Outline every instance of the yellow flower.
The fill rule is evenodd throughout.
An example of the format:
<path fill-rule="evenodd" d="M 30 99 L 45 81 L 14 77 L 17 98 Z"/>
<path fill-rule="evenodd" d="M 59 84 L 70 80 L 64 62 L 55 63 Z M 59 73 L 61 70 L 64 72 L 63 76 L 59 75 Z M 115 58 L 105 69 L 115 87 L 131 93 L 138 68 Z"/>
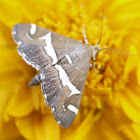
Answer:
<path fill-rule="evenodd" d="M 102 140 L 128 140 L 126 139 L 136 140 L 140 140 L 140 57 L 139 38 L 140 24 L 140 0 L 105 0 L 107 1 L 100 0 L 96 1 L 90 0 L 78 0 L 74 1 L 70 0 L 39 0 L 41 1 L 33 0 L 26 1 L 22 0 L 19 1 L 15 0 L 1 0 L 0 3 L 0 81 L 0 140 L 19 140 L 23 139 L 38 140 L 72 140 L 82 140 L 87 139 Z M 72 38 L 76 40 L 83 40 L 83 36 L 82 32 L 84 23 L 86 26 L 86 33 L 89 41 L 89 45 L 94 44 L 95 46 L 100 37 L 101 21 L 103 11 L 104 9 L 104 23 L 102 39 L 100 44 L 102 48 L 106 47 L 124 51 L 135 55 L 130 55 L 108 50 L 103 50 L 98 53 L 96 64 L 96 69 L 97 73 L 95 73 L 93 68 L 90 69 L 86 83 L 81 104 L 78 115 L 72 125 L 66 129 L 60 127 L 56 122 L 52 114 L 50 108 L 45 106 L 43 97 L 39 86 L 33 87 L 32 88 L 27 86 L 29 82 L 36 73 L 34 69 L 26 64 L 18 54 L 16 46 L 12 38 L 11 31 L 13 26 L 18 23 L 33 23 L 61 34 Z"/>

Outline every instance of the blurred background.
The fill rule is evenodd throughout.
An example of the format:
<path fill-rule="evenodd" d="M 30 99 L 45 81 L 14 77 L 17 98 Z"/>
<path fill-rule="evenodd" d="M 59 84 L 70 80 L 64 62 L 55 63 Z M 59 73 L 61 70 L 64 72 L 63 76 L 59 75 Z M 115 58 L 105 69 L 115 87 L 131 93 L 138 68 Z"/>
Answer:
<path fill-rule="evenodd" d="M 87 139 L 92 140 L 140 140 L 140 74 L 140 40 L 140 1 L 138 0 L 56 0 L 27 0 L 0 0 L 0 140 L 83 140 Z M 17 50 L 17 45 L 14 43 L 11 32 L 14 25 L 20 23 L 33 23 L 37 25 L 82 42 L 84 43 L 83 31 L 83 27 L 85 24 L 85 31 L 90 45 L 96 45 L 100 37 L 101 25 L 103 12 L 104 10 L 103 30 L 102 39 L 99 45 L 103 48 L 105 47 L 115 49 L 130 53 L 135 55 L 130 55 L 108 50 L 101 50 L 97 56 L 96 65 L 96 74 L 94 68 L 90 68 L 84 90 L 80 108 L 77 116 L 72 125 L 68 128 L 64 129 L 57 124 L 49 107 L 45 106 L 43 94 L 42 95 L 40 86 L 32 87 L 28 87 L 28 84 L 37 72 L 37 71 L 23 61 L 21 56 L 18 55 Z"/>

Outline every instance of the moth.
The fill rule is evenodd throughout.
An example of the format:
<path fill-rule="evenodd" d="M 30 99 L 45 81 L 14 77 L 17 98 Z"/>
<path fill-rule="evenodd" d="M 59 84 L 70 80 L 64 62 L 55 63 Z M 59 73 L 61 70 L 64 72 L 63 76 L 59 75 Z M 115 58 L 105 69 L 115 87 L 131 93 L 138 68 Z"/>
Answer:
<path fill-rule="evenodd" d="M 72 123 L 77 115 L 80 104 L 83 91 L 88 71 L 91 65 L 90 60 L 93 56 L 93 60 L 95 60 L 96 53 L 100 50 L 99 45 L 94 46 L 90 46 L 86 44 L 83 44 L 75 40 L 61 35 L 33 24 L 18 24 L 13 27 L 12 33 L 14 40 L 18 45 L 18 52 L 22 57 L 26 63 L 30 65 L 34 68 L 40 72 L 34 76 L 34 77 L 29 84 L 29 86 L 35 86 L 41 83 L 42 92 L 44 96 L 46 105 L 51 107 L 55 118 L 59 125 L 65 128 L 69 127 Z"/>

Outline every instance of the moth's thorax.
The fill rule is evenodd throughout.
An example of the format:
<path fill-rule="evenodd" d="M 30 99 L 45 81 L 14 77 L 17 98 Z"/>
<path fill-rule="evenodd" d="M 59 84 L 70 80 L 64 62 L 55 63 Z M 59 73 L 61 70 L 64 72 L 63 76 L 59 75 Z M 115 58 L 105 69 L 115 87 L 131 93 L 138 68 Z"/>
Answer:
<path fill-rule="evenodd" d="M 84 45 L 79 48 L 75 48 L 74 50 L 74 54 L 81 60 L 81 59 L 85 60 L 87 59 L 88 62 L 91 58 L 91 55 L 92 51 L 90 47 L 86 45 Z M 84 56 L 84 59 L 83 58 Z"/>
<path fill-rule="evenodd" d="M 99 50 L 101 50 L 100 45 L 98 44 L 94 46 L 91 45 L 90 47 L 92 51 L 92 55 L 94 61 L 95 59 L 95 58 Z"/>

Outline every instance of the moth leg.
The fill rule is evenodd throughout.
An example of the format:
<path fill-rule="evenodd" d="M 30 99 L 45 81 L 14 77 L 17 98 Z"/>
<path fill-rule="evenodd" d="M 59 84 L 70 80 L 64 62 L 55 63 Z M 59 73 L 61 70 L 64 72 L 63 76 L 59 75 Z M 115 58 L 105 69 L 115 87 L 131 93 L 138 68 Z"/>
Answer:
<path fill-rule="evenodd" d="M 85 44 L 88 44 L 88 40 L 85 33 L 85 23 L 83 26 L 83 33 Z"/>
<path fill-rule="evenodd" d="M 97 46 L 90 46 L 92 50 L 92 55 L 93 61 L 93 65 L 95 73 L 97 73 L 95 67 L 96 56 L 100 50 L 102 50 L 102 48 L 100 48 L 99 44 L 95 45 Z"/>
<path fill-rule="evenodd" d="M 96 58 L 94 55 L 93 59 L 93 63 L 94 71 L 97 75 L 97 73 L 95 66 L 96 68 L 95 64 Z"/>
<path fill-rule="evenodd" d="M 35 86 L 41 83 L 42 83 L 42 82 L 45 78 L 45 73 L 43 69 L 41 72 L 34 76 L 34 77 L 28 85 L 29 86 Z"/>

